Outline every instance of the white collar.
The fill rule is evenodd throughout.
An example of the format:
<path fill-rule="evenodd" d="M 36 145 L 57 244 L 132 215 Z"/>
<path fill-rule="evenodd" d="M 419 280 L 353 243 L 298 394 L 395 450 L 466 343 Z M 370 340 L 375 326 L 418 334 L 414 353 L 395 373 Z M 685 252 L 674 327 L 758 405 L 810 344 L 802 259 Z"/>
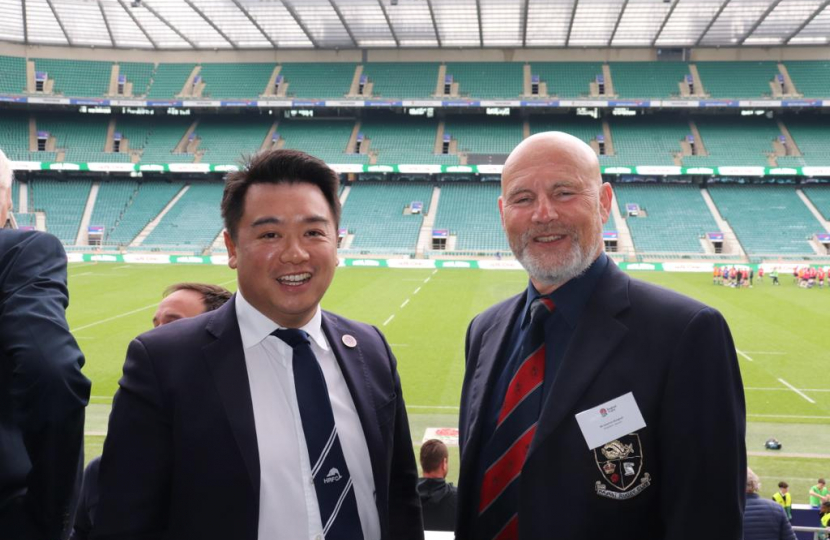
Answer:
<path fill-rule="evenodd" d="M 254 307 L 242 296 L 241 291 L 237 291 L 235 299 L 235 306 L 242 342 L 244 349 L 248 349 L 260 343 L 272 334 L 275 330 L 284 328 L 263 314 Z M 322 328 L 322 313 L 318 304 L 314 315 L 310 321 L 300 329 L 308 333 L 311 339 L 324 351 L 328 351 L 329 347 Z"/>

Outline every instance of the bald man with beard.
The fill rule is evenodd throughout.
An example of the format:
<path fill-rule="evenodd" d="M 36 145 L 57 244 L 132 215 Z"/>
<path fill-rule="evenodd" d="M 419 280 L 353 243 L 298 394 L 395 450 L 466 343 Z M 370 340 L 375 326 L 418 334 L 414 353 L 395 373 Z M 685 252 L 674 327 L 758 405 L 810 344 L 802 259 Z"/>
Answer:
<path fill-rule="evenodd" d="M 581 540 L 604 537 L 625 540 L 741 539 L 746 468 L 744 395 L 734 344 L 726 322 L 718 311 L 680 294 L 630 278 L 603 252 L 602 230 L 614 203 L 611 185 L 602 182 L 598 160 L 591 147 L 566 133 L 550 132 L 530 136 L 511 153 L 503 169 L 499 211 L 511 249 L 530 277 L 527 289 L 478 315 L 469 326 L 466 343 L 466 368 L 461 400 L 458 540 L 533 539 Z"/>

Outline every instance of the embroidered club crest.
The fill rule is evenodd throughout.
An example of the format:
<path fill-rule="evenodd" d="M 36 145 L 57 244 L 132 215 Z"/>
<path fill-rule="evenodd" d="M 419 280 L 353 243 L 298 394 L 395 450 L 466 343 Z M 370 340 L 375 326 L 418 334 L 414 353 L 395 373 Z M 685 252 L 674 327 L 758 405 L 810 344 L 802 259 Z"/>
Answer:
<path fill-rule="evenodd" d="M 651 484 L 651 478 L 648 472 L 643 473 L 644 458 L 640 439 L 638 434 L 634 433 L 625 436 L 594 449 L 594 457 L 603 479 L 595 483 L 595 488 L 598 495 L 614 499 L 621 500 L 632 498 L 640 493 Z"/>

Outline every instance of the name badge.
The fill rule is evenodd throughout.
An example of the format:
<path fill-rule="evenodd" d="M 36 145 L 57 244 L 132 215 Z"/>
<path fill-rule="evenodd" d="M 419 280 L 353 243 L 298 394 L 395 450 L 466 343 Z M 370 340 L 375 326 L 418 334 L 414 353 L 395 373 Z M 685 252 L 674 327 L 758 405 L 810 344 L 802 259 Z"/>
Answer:
<path fill-rule="evenodd" d="M 575 416 L 589 449 L 593 450 L 603 445 L 644 428 L 646 424 L 632 393 L 630 392 L 619 397 L 577 414 Z"/>

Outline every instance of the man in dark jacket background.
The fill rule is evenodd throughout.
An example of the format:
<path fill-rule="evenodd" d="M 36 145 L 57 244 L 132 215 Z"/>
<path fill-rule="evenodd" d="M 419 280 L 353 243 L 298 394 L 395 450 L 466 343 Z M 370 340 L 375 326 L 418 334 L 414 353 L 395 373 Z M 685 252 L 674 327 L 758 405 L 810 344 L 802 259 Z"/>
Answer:
<path fill-rule="evenodd" d="M 744 514 L 744 540 L 797 540 L 782 506 L 772 501 L 760 497 L 759 493 L 761 485 L 759 477 L 751 469 L 747 468 L 746 504 Z"/>
<path fill-rule="evenodd" d="M 423 513 L 424 529 L 430 531 L 453 531 L 455 526 L 457 494 L 457 488 L 450 483 L 445 482 L 448 471 L 448 451 L 446 446 L 442 441 L 435 439 L 430 439 L 423 444 L 420 451 L 420 462 L 424 475 L 419 479 L 418 487 Z"/>

